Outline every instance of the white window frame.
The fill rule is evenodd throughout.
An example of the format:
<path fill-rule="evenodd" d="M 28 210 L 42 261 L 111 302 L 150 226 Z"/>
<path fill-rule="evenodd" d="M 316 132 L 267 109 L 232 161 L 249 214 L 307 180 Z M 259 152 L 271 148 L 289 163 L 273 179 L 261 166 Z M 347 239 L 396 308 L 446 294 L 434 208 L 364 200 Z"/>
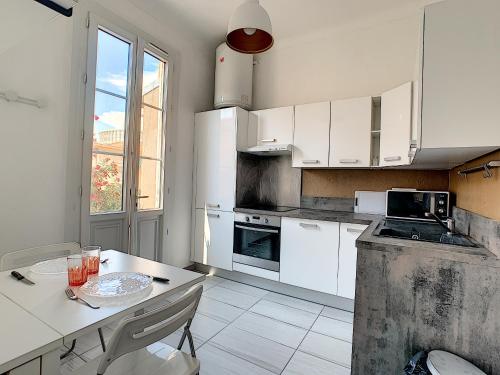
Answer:
<path fill-rule="evenodd" d="M 126 219 L 128 224 L 128 231 L 124 231 L 123 241 L 129 252 L 133 246 L 131 239 L 133 229 L 131 225 L 134 215 L 140 214 L 145 215 L 163 214 L 163 223 L 168 222 L 167 212 L 165 208 L 170 188 L 165 185 L 165 176 L 172 165 L 166 154 L 170 154 L 172 148 L 168 136 L 173 118 L 172 107 L 170 103 L 173 84 L 173 60 L 157 40 L 137 30 L 134 26 L 125 24 L 126 28 L 134 31 L 130 32 L 117 25 L 125 23 L 119 21 L 113 23 L 93 13 L 89 13 L 87 21 L 88 29 L 86 70 L 85 79 L 85 90 L 83 131 L 81 205 L 81 241 L 82 245 L 88 244 L 90 239 L 90 200 L 93 146 L 94 109 L 95 105 L 98 32 L 99 28 L 120 39 L 130 43 L 126 116 L 124 142 L 125 146 L 125 152 L 122 203 L 122 211 L 92 214 L 94 220 Z M 151 210 L 139 210 L 135 208 L 135 204 L 137 191 L 136 186 L 127 185 L 129 181 L 136 183 L 136 176 L 130 176 L 139 168 L 131 168 L 129 164 L 135 151 L 139 147 L 132 140 L 140 141 L 138 137 L 128 137 L 133 133 L 140 130 L 141 114 L 140 107 L 142 103 L 142 82 L 143 56 L 138 56 L 146 51 L 167 63 L 164 80 L 162 142 L 162 153 L 163 157 L 161 183 L 160 208 Z M 140 162 L 137 156 L 136 163 Z"/>

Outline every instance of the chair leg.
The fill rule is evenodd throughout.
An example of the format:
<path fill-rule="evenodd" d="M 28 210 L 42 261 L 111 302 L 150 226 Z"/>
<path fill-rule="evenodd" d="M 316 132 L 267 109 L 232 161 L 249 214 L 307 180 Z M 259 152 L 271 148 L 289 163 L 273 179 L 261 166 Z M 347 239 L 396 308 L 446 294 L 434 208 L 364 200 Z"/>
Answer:
<path fill-rule="evenodd" d="M 189 328 L 184 329 L 186 330 L 189 344 L 190 346 L 191 356 L 194 358 L 196 358 L 196 356 L 194 344 L 192 336 L 190 331 Z"/>
<path fill-rule="evenodd" d="M 72 342 L 71 346 L 66 352 L 59 356 L 61 360 L 65 358 L 70 354 L 72 353 L 76 345 L 76 340 L 75 338 Z"/>
<path fill-rule="evenodd" d="M 98 331 L 101 344 L 103 352 L 107 351 L 106 350 L 106 347 L 103 335 L 102 329 L 100 328 L 98 328 Z"/>

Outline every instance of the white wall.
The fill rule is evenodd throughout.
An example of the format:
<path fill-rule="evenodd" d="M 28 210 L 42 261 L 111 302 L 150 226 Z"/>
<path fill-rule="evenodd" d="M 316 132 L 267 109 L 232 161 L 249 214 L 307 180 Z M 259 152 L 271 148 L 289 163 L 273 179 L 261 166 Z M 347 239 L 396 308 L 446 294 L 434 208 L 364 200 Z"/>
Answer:
<path fill-rule="evenodd" d="M 333 29 L 295 39 L 280 41 L 268 52 L 258 56 L 254 74 L 254 108 L 259 109 L 361 96 L 377 95 L 404 82 L 416 79 L 416 66 L 418 49 L 420 14 L 406 11 L 402 14 L 383 15 L 369 20 L 363 20 L 342 29 Z"/>
<path fill-rule="evenodd" d="M 0 53 L 0 90 L 13 89 L 20 95 L 32 98 L 44 98 L 47 102 L 47 108 L 40 109 L 16 103 L 10 103 L 0 100 L 0 179 L 2 187 L 0 197 L 0 254 L 7 251 L 64 240 L 65 214 L 66 173 L 70 68 L 71 64 L 71 20 L 59 17 L 34 28 L 15 44 Z M 32 1 L 32 6 L 40 6 Z"/>
<path fill-rule="evenodd" d="M 166 198 L 166 227 L 163 245 L 163 261 L 183 267 L 189 264 L 194 113 L 211 108 L 213 97 L 213 51 L 200 43 L 191 31 L 176 21 L 164 18 L 160 21 L 148 15 L 126 0 L 106 0 L 98 2 L 91 0 L 81 0 L 72 18 L 58 17 L 31 32 L 29 37 L 18 42 L 0 54 L 0 89 L 16 89 L 25 96 L 44 97 L 48 102 L 48 107 L 42 110 L 0 101 L 0 179 L 2 186 L 0 197 L 0 255 L 8 251 L 45 244 L 79 239 L 80 225 L 80 199 L 82 143 L 80 137 L 83 121 L 84 86 L 82 81 L 86 60 L 86 32 L 84 20 L 89 10 L 103 17 L 115 20 L 133 32 L 145 32 L 166 46 L 175 68 L 170 73 L 173 80 L 171 121 L 168 125 L 168 143 L 173 149 L 167 156 L 166 180 L 171 192 Z M 26 6 L 42 6 L 30 0 L 22 0 Z"/>

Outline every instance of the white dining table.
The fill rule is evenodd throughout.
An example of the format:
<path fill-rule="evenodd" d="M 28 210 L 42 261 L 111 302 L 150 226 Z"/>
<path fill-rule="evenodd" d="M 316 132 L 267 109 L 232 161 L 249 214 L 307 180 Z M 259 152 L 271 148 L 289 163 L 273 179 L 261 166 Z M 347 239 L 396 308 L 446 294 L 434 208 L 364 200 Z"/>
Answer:
<path fill-rule="evenodd" d="M 165 301 L 170 296 L 203 281 L 206 277 L 202 274 L 137 257 L 113 250 L 106 250 L 101 253 L 101 259 L 109 258 L 106 263 L 100 265 L 99 275 L 115 272 L 139 272 L 144 274 L 170 279 L 168 283 L 153 281 L 151 292 L 140 300 L 123 305 L 113 306 L 103 306 L 98 309 L 92 309 L 83 303 L 68 299 L 65 293 L 68 282 L 66 273 L 57 275 L 42 275 L 30 272 L 30 267 L 16 269 L 35 283 L 35 285 L 28 285 L 13 278 L 8 271 L 0 272 L 0 293 L 26 313 L 44 324 L 61 337 L 64 344 L 70 344 L 74 340 L 112 322 L 133 314 L 151 305 Z M 24 340 L 36 340 L 29 336 L 25 336 Z M 23 314 L 17 323 L 22 323 Z"/>
<path fill-rule="evenodd" d="M 57 361 L 59 354 L 59 349 L 62 345 L 63 340 L 62 336 L 32 315 L 4 296 L 0 294 L 0 334 L 1 346 L 0 355 L 0 374 L 22 365 L 28 362 L 52 352 Z"/>

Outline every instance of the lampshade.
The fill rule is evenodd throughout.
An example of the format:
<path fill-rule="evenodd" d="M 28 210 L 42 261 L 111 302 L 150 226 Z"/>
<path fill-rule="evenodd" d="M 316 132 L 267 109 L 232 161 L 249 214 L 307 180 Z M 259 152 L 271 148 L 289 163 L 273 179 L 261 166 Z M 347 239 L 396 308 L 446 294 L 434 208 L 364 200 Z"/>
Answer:
<path fill-rule="evenodd" d="M 260 5 L 258 0 L 247 0 L 235 10 L 229 21 L 227 37 L 227 45 L 232 49 L 241 53 L 254 54 L 266 51 L 272 47 L 273 43 L 271 20 L 264 8 Z"/>

